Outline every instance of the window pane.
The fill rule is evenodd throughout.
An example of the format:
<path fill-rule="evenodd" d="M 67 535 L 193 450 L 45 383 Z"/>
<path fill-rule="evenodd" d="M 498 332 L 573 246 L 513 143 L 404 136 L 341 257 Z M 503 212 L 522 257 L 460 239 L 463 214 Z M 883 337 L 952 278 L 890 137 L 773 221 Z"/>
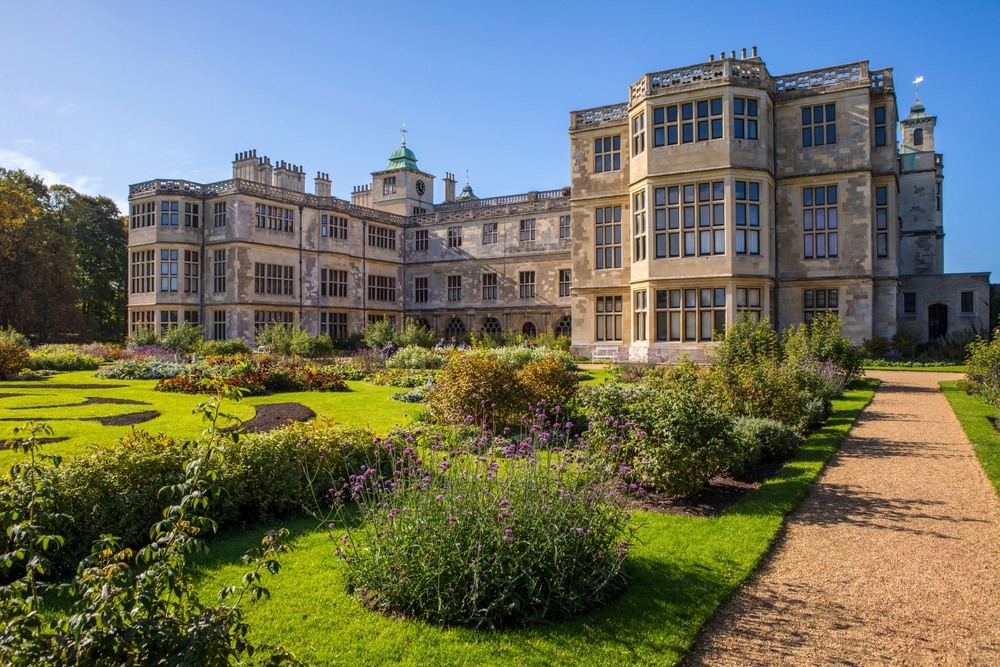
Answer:
<path fill-rule="evenodd" d="M 664 108 L 660 107 L 653 110 L 653 120 L 654 124 L 664 124 Z"/>
<path fill-rule="evenodd" d="M 714 293 L 714 307 L 724 307 L 726 304 L 726 292 L 725 288 L 715 288 Z"/>
<path fill-rule="evenodd" d="M 885 123 L 885 107 L 876 107 L 874 115 L 876 124 L 881 124 Z"/>
<path fill-rule="evenodd" d="M 685 340 L 693 341 L 696 340 L 697 334 L 697 318 L 696 320 L 697 313 L 693 311 L 684 313 L 685 332 L 684 336 Z"/>
<path fill-rule="evenodd" d="M 885 206 L 887 202 L 887 187 L 877 187 L 876 190 L 876 205 L 881 206 Z"/>
<path fill-rule="evenodd" d="M 685 256 L 692 256 L 696 254 L 695 248 L 696 238 L 694 232 L 686 232 L 684 236 L 685 247 L 684 252 Z"/>
<path fill-rule="evenodd" d="M 747 121 L 747 139 L 758 139 L 758 134 L 757 121 L 752 119 Z"/>
<path fill-rule="evenodd" d="M 875 146 L 886 146 L 886 131 L 884 127 L 875 127 Z"/>
<path fill-rule="evenodd" d="M 714 328 L 714 332 L 721 335 L 725 333 L 726 327 L 726 310 L 716 310 L 714 313 L 715 318 Z"/>
<path fill-rule="evenodd" d="M 824 137 L 823 126 L 815 126 L 813 134 L 813 141 L 814 145 L 819 146 L 824 145 Z"/>
<path fill-rule="evenodd" d="M 811 188 L 807 188 L 803 190 L 803 194 L 802 198 L 803 202 L 803 206 L 809 207 L 813 205 L 812 196 L 813 192 Z"/>
<path fill-rule="evenodd" d="M 813 210 L 804 210 L 803 213 L 803 226 L 805 231 L 813 231 Z"/>
<path fill-rule="evenodd" d="M 681 318 L 681 313 L 678 311 L 670 313 L 670 340 L 680 340 L 681 336 L 681 330 L 680 326 Z"/>
<path fill-rule="evenodd" d="M 837 204 L 837 186 L 829 186 L 826 188 L 827 200 L 826 204 L 831 205 Z M 818 201 L 817 203 L 819 204 L 823 203 Z"/>
<path fill-rule="evenodd" d="M 712 139 L 723 138 L 723 121 L 720 117 L 719 119 L 713 119 L 711 124 L 712 130 Z"/>
<path fill-rule="evenodd" d="M 809 234 L 804 236 L 804 258 L 812 258 L 814 253 L 813 252 L 813 235 Z"/>
<path fill-rule="evenodd" d="M 654 205 L 659 206 L 664 206 L 666 203 L 665 188 L 654 188 Z"/>
<path fill-rule="evenodd" d="M 712 335 L 713 315 L 712 311 L 701 311 L 701 340 L 706 341 L 712 340 Z"/>
<path fill-rule="evenodd" d="M 736 214 L 735 225 L 746 225 L 747 220 L 746 217 L 746 204 L 737 204 L 735 210 Z"/>
<path fill-rule="evenodd" d="M 714 231 L 714 244 L 713 248 L 715 254 L 725 254 L 725 230 L 718 229 Z"/>
<path fill-rule="evenodd" d="M 672 125 L 667 127 L 667 143 L 670 145 L 676 145 L 678 142 L 677 125 Z"/>
<path fill-rule="evenodd" d="M 681 105 L 682 120 L 691 120 L 693 117 L 693 103 L 686 103 Z"/>
<path fill-rule="evenodd" d="M 699 205 L 699 227 L 706 227 L 711 225 L 711 207 L 708 205 Z"/>
<path fill-rule="evenodd" d="M 684 290 L 684 300 L 685 308 L 695 308 L 697 304 L 697 291 L 693 289 Z"/>
<path fill-rule="evenodd" d="M 826 107 L 826 121 L 831 122 L 835 121 L 835 104 L 827 104 Z"/>
<path fill-rule="evenodd" d="M 722 98 L 711 99 L 711 115 L 722 115 Z"/>
<path fill-rule="evenodd" d="M 878 230 L 887 230 L 887 213 L 886 209 L 877 209 L 876 222 Z"/>
<path fill-rule="evenodd" d="M 757 116 L 757 108 L 758 102 L 754 99 L 747 99 L 747 115 L 753 117 Z"/>
<path fill-rule="evenodd" d="M 826 125 L 826 144 L 836 144 L 836 127 L 834 124 Z"/>
<path fill-rule="evenodd" d="M 713 200 L 719 201 L 724 199 L 724 182 L 719 181 L 712 184 L 712 196 Z"/>
<path fill-rule="evenodd" d="M 888 253 L 887 234 L 881 233 L 877 235 L 877 257 L 887 257 Z M 831 255 L 833 253 L 832 242 L 831 244 Z"/>
<path fill-rule="evenodd" d="M 739 254 L 746 254 L 746 231 L 741 229 L 735 231 L 735 252 Z"/>
<path fill-rule="evenodd" d="M 825 188 L 815 188 L 814 193 L 815 205 L 820 206 L 825 204 Z"/>
<path fill-rule="evenodd" d="M 802 147 L 812 147 L 812 133 L 811 129 L 807 127 L 802 129 Z"/>
<path fill-rule="evenodd" d="M 812 121 L 811 107 L 806 107 L 802 109 L 802 125 L 811 125 Z"/>
<path fill-rule="evenodd" d="M 805 290 L 803 294 L 803 300 L 805 308 L 814 308 L 814 292 L 811 290 Z"/>
<path fill-rule="evenodd" d="M 669 229 L 679 229 L 679 216 L 680 212 L 678 208 L 670 208 L 669 211 Z"/>
<path fill-rule="evenodd" d="M 661 258 L 666 257 L 666 234 L 657 234 L 655 237 L 655 250 L 657 258 Z"/>
<path fill-rule="evenodd" d="M 826 234 L 816 234 L 815 247 L 816 257 L 818 258 L 826 256 Z"/>
<path fill-rule="evenodd" d="M 815 209 L 815 230 L 825 230 L 825 209 Z"/>
<path fill-rule="evenodd" d="M 679 247 L 680 242 L 678 233 L 670 233 L 669 236 L 669 253 L 671 257 L 675 257 L 679 256 L 680 252 Z"/>
<path fill-rule="evenodd" d="M 749 299 L 749 303 L 750 307 L 760 307 L 760 289 L 750 289 L 748 292 Z"/>
<path fill-rule="evenodd" d="M 720 226 L 725 224 L 725 208 L 723 204 L 714 204 L 713 207 L 713 225 Z"/>
<path fill-rule="evenodd" d="M 744 115 L 744 106 L 745 102 L 743 98 L 734 98 L 733 103 L 733 113 L 737 115 Z"/>
<path fill-rule="evenodd" d="M 668 204 L 679 204 L 679 186 L 673 186 L 668 188 Z"/>
<path fill-rule="evenodd" d="M 759 201 L 759 183 L 751 182 L 749 185 L 749 199 L 752 201 Z"/>
<path fill-rule="evenodd" d="M 654 218 L 655 230 L 661 231 L 666 229 L 666 209 L 656 209 Z"/>
<path fill-rule="evenodd" d="M 750 230 L 749 234 L 750 240 L 749 249 L 750 247 L 750 254 L 756 255 L 760 255 L 760 232 L 756 230 Z"/>
<path fill-rule="evenodd" d="M 760 221 L 759 210 L 759 205 L 751 204 L 749 208 L 750 214 L 749 218 L 749 222 L 751 226 L 759 226 Z"/>
<path fill-rule="evenodd" d="M 827 225 L 828 229 L 837 229 L 837 208 L 828 208 L 827 211 Z"/>
<path fill-rule="evenodd" d="M 744 138 L 744 119 L 740 118 L 736 118 L 734 121 L 734 138 Z"/>
<path fill-rule="evenodd" d="M 698 118 L 703 118 L 708 116 L 708 101 L 698 101 L 697 105 Z"/>
<path fill-rule="evenodd" d="M 712 232 L 707 230 L 700 232 L 700 255 L 706 255 L 711 254 L 711 240 Z"/>
<path fill-rule="evenodd" d="M 735 198 L 738 200 L 744 200 L 746 197 L 746 182 L 740 181 L 735 181 Z"/>
<path fill-rule="evenodd" d="M 693 228 L 695 225 L 695 207 L 684 207 L 684 228 Z"/>
<path fill-rule="evenodd" d="M 838 308 L 838 290 L 833 289 L 828 291 L 828 300 L 827 304 L 828 308 Z"/>
<path fill-rule="evenodd" d="M 698 140 L 700 141 L 709 140 L 709 125 L 708 121 L 698 121 Z"/>
<path fill-rule="evenodd" d="M 828 238 L 828 255 L 831 257 L 835 257 L 839 255 L 838 238 L 838 234 L 835 232 L 831 232 L 827 234 Z"/>
<path fill-rule="evenodd" d="M 667 108 L 667 122 L 677 122 L 677 106 L 671 106 Z"/>

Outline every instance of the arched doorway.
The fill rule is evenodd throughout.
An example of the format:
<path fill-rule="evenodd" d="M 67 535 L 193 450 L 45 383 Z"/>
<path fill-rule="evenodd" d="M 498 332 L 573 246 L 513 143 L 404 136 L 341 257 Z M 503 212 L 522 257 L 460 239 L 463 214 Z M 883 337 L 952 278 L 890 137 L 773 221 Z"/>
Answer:
<path fill-rule="evenodd" d="M 530 337 L 534 337 L 537 335 L 537 331 L 536 327 L 534 323 L 528 320 L 522 327 L 522 335 Z"/>
<path fill-rule="evenodd" d="M 932 304 L 928 307 L 928 336 L 930 342 L 934 342 L 940 337 L 946 334 L 948 330 L 948 306 L 945 304 L 938 303 Z"/>

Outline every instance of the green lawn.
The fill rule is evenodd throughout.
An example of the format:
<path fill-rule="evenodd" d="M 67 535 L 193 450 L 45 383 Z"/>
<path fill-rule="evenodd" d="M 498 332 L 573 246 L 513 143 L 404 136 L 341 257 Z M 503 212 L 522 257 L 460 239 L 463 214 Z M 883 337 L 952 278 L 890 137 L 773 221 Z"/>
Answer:
<path fill-rule="evenodd" d="M 206 427 L 200 416 L 192 414 L 193 407 L 209 397 L 154 391 L 156 380 L 124 381 L 94 379 L 92 371 L 62 373 L 40 381 L 24 382 L 0 382 L 0 395 L 9 395 L 0 399 L 0 440 L 10 436 L 13 428 L 30 419 L 49 422 L 57 437 L 65 437 L 69 440 L 46 445 L 45 452 L 62 455 L 83 453 L 88 445 L 114 442 L 128 432 L 131 426 L 103 426 L 99 422 L 79 421 L 81 417 L 107 416 L 152 410 L 160 412 L 160 416 L 134 427 L 154 433 L 163 432 L 177 438 L 194 438 Z M 362 425 L 367 424 L 382 432 L 398 423 L 403 424 L 421 406 L 389 400 L 390 395 L 401 390 L 397 388 L 375 386 L 365 382 L 348 382 L 350 392 L 293 392 L 246 398 L 239 405 L 230 405 L 224 409 L 246 420 L 253 417 L 253 405 L 265 403 L 297 402 L 334 421 Z M 102 404 L 86 406 L 60 407 L 82 402 L 89 397 L 121 398 L 147 402 L 152 405 L 128 405 Z M 60 384 L 124 385 L 119 388 L 97 389 L 67 389 L 54 386 Z M 0 469 L 5 469 L 18 455 L 8 451 L 0 451 Z M 11 384 L 30 384 L 31 388 L 14 388 Z M 14 409 L 36 407 L 39 409 Z"/>
<path fill-rule="evenodd" d="M 994 425 L 998 415 L 998 408 L 988 405 L 957 387 L 957 382 L 939 382 L 942 391 L 949 402 L 973 448 L 987 476 L 1000 497 L 1000 435 Z"/>
<path fill-rule="evenodd" d="M 248 614 L 256 640 L 284 645 L 312 665 L 675 665 L 693 642 L 700 628 L 753 570 L 770 547 L 782 525 L 784 516 L 797 505 L 872 396 L 878 381 L 868 380 L 834 404 L 835 411 L 825 426 L 810 437 L 776 476 L 748 495 L 720 518 L 704 519 L 639 512 L 641 542 L 630 559 L 631 587 L 625 595 L 603 609 L 565 624 L 496 633 L 432 626 L 422 623 L 387 618 L 366 610 L 344 593 L 332 540 L 309 519 L 286 523 L 294 532 L 296 550 L 283 559 L 284 567 L 279 576 L 267 579 L 273 598 L 250 608 Z M 237 583 L 242 571 L 238 556 L 258 542 L 262 529 L 214 539 L 211 553 L 198 561 L 199 586 L 208 600 L 223 586 Z"/>

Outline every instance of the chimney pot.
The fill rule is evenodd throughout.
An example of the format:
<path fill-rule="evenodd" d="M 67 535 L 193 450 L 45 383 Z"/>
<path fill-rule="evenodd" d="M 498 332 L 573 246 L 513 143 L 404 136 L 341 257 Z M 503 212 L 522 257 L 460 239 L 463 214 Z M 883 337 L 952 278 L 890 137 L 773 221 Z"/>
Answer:
<path fill-rule="evenodd" d="M 736 50 L 731 50 L 730 53 L 730 57 L 731 59 L 735 59 L 736 52 L 734 51 Z"/>
<path fill-rule="evenodd" d="M 754 45 L 751 49 L 751 56 L 753 57 L 757 57 L 757 47 L 755 46 Z"/>
<path fill-rule="evenodd" d="M 741 54 L 740 58 L 744 60 L 747 56 L 747 52 L 746 48 L 742 48 L 741 50 Z"/>
<path fill-rule="evenodd" d="M 715 58 L 714 54 L 709 54 L 708 60 L 710 61 L 708 62 L 714 62 Z"/>
<path fill-rule="evenodd" d="M 721 51 L 719 57 L 721 61 L 725 59 L 725 52 L 723 51 L 722 53 Z"/>

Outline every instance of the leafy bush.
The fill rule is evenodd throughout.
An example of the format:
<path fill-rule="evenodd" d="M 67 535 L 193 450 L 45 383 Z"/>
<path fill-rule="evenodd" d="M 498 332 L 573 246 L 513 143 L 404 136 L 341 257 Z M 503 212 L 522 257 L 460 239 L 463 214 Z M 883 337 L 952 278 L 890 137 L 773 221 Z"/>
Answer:
<path fill-rule="evenodd" d="M 784 332 L 782 340 L 783 353 L 789 362 L 801 364 L 807 360 L 824 361 L 835 361 L 846 373 L 847 383 L 865 373 L 861 367 L 864 355 L 861 349 L 842 333 L 843 321 L 836 314 L 822 314 L 813 319 L 810 323 L 787 328 Z"/>
<path fill-rule="evenodd" d="M 645 378 L 654 376 L 658 371 L 658 364 L 650 362 L 621 362 L 611 364 L 609 368 L 609 378 L 614 382 L 634 383 L 643 381 Z"/>
<path fill-rule="evenodd" d="M 549 409 L 559 406 L 564 407 L 571 402 L 578 390 L 578 377 L 575 372 L 566 370 L 565 365 L 555 358 L 550 356 L 539 360 L 532 361 L 517 373 L 517 379 L 521 387 L 522 399 L 532 405 L 544 404 Z"/>
<path fill-rule="evenodd" d="M 0 327 L 0 379 L 5 380 L 19 374 L 29 361 L 29 353 L 27 349 L 27 339 L 12 328 L 4 329 Z"/>
<path fill-rule="evenodd" d="M 213 340 L 203 342 L 200 351 L 204 356 L 217 355 L 248 355 L 252 353 L 252 349 L 241 337 L 229 340 Z"/>
<path fill-rule="evenodd" d="M 368 381 L 378 386 L 387 386 L 407 388 L 413 388 L 428 385 L 433 383 L 437 374 L 433 371 L 425 371 L 397 368 L 390 368 L 368 376 Z"/>
<path fill-rule="evenodd" d="M 170 361 L 163 361 L 155 359 L 126 359 L 99 369 L 93 376 L 99 378 L 125 380 L 147 380 L 172 378 L 185 372 L 189 369 L 189 365 Z"/>
<path fill-rule="evenodd" d="M 168 347 L 158 344 L 131 347 L 126 349 L 121 356 L 121 360 L 133 360 L 131 359 L 144 360 L 177 361 L 183 357 L 182 351 L 176 348 Z"/>
<path fill-rule="evenodd" d="M 485 353 L 495 356 L 516 369 L 520 369 L 532 362 L 551 357 L 557 359 L 568 370 L 579 370 L 573 356 L 565 352 L 543 347 L 532 348 L 518 347 L 496 347 L 483 350 Z"/>
<path fill-rule="evenodd" d="M 390 395 L 390 400 L 409 403 L 422 403 L 426 397 L 426 389 L 419 387 L 406 392 L 396 392 Z"/>
<path fill-rule="evenodd" d="M 157 337 L 155 331 L 151 328 L 137 328 L 136 331 L 129 335 L 126 341 L 126 348 L 130 350 L 134 348 L 157 344 Z"/>
<path fill-rule="evenodd" d="M 454 437 L 444 440 L 403 432 L 391 433 L 378 452 L 382 460 L 391 460 L 394 475 L 384 483 L 360 467 L 339 497 L 349 493 L 360 500 L 361 525 L 343 536 L 337 553 L 345 565 L 347 589 L 369 608 L 435 623 L 491 629 L 549 623 L 580 615 L 616 597 L 625 587 L 623 565 L 633 541 L 628 514 L 610 502 L 602 490 L 602 479 L 586 466 L 585 451 L 572 445 L 567 431 L 540 421 L 530 429 L 531 437 L 516 445 L 485 434 L 481 438 L 507 448 L 504 456 L 477 456 L 482 440 Z M 560 445 L 536 462 L 533 448 L 543 443 Z M 478 355 L 477 363 L 493 359 Z"/>
<path fill-rule="evenodd" d="M 184 481 L 186 461 L 202 452 L 206 442 L 181 442 L 168 437 L 135 430 L 114 444 L 101 447 L 57 465 L 51 461 L 40 464 L 35 481 L 52 486 L 51 511 L 74 517 L 73 523 L 44 525 L 44 531 L 63 534 L 65 545 L 52 559 L 56 572 L 72 572 L 78 560 L 90 552 L 91 545 L 105 534 L 117 535 L 124 547 L 139 547 L 148 541 L 149 526 L 156 522 L 170 501 L 159 494 L 161 489 Z M 243 435 L 236 441 L 221 439 L 217 444 L 221 456 L 207 465 L 220 476 L 220 493 L 205 515 L 223 528 L 238 527 L 292 515 L 310 504 L 313 493 L 322 495 L 344 483 L 348 463 L 364 461 L 373 445 L 374 432 L 361 428 L 337 426 L 320 419 L 294 424 L 265 433 Z M 33 490 L 24 480 L 5 479 L 0 485 L 0 546 L 5 554 L 12 547 L 6 532 L 15 520 L 6 512 L 24 512 Z M 326 459 L 322 474 L 309 480 L 304 479 L 299 461 L 315 466 L 322 456 Z"/>
<path fill-rule="evenodd" d="M 46 345 L 30 349 L 27 367 L 33 370 L 54 370 L 61 371 L 94 370 L 98 369 L 102 358 L 82 353 L 68 346 Z"/>
<path fill-rule="evenodd" d="M 362 339 L 366 347 L 376 351 L 380 350 L 390 341 L 395 341 L 398 335 L 394 324 L 390 322 L 386 317 L 369 324 L 364 330 Z"/>
<path fill-rule="evenodd" d="M 401 349 L 387 361 L 387 366 L 391 368 L 420 369 L 442 369 L 448 362 L 449 356 L 416 345 L 412 345 Z"/>
<path fill-rule="evenodd" d="M 309 337 L 309 334 L 294 324 L 284 323 L 272 323 L 263 328 L 255 334 L 255 341 L 258 346 L 267 346 L 272 354 L 282 357 L 289 357 L 293 355 L 293 347 Z"/>
<path fill-rule="evenodd" d="M 755 448 L 761 459 L 771 461 L 782 461 L 792 456 L 800 443 L 801 439 L 794 429 L 776 420 L 744 417 L 733 421 L 733 431 L 736 440 L 741 442 L 746 449 Z"/>
<path fill-rule="evenodd" d="M 301 357 L 312 358 L 328 357 L 333 353 L 334 347 L 332 340 L 326 335 L 312 336 L 307 334 L 306 336 L 299 336 L 293 342 L 291 346 L 292 353 Z"/>
<path fill-rule="evenodd" d="M 966 376 L 963 384 L 966 390 L 987 402 L 1000 407 L 1000 338 L 995 338 L 990 342 L 980 339 L 968 345 L 968 352 Z"/>
<path fill-rule="evenodd" d="M 875 335 L 870 339 L 864 339 L 862 347 L 864 354 L 870 359 L 878 359 L 886 356 L 891 348 L 891 341 L 887 338 Z"/>
<path fill-rule="evenodd" d="M 938 340 L 939 352 L 944 358 L 960 362 L 965 361 L 967 350 L 969 345 L 976 341 L 979 337 L 975 331 L 969 330 L 963 330 L 959 331 L 951 331 L 942 336 Z"/>
<path fill-rule="evenodd" d="M 620 472 L 626 480 L 674 495 L 687 495 L 697 492 L 711 477 L 732 467 L 737 453 L 729 439 L 731 419 L 705 398 L 705 393 L 682 382 L 646 382 L 638 385 L 606 384 L 593 389 L 583 397 L 590 423 L 589 438 L 595 449 L 595 460 L 609 472 Z"/>
<path fill-rule="evenodd" d="M 894 368 L 928 368 L 952 366 L 956 365 L 954 361 L 928 361 L 906 360 L 864 359 L 863 366 L 870 366 Z"/>
<path fill-rule="evenodd" d="M 198 351 L 204 340 L 203 330 L 201 326 L 185 322 L 179 326 L 171 326 L 161 338 L 160 342 L 164 347 L 173 348 L 188 353 L 192 353 Z"/>
<path fill-rule="evenodd" d="M 910 332 L 905 327 L 898 327 L 896 331 L 891 338 L 892 347 L 899 355 L 901 359 L 914 356 L 918 342 Z"/>
<path fill-rule="evenodd" d="M 398 346 L 402 348 L 417 346 L 427 348 L 433 347 L 436 343 L 434 332 L 430 329 L 421 325 L 415 320 L 411 318 L 407 318 L 401 331 L 394 339 Z"/>
<path fill-rule="evenodd" d="M 436 421 L 446 423 L 463 423 L 469 415 L 475 423 L 483 425 L 496 420 L 505 424 L 514 422 L 520 414 L 525 403 L 522 398 L 515 368 L 497 356 L 479 350 L 466 353 L 454 355 L 427 394 L 427 400 L 431 415 Z"/>

